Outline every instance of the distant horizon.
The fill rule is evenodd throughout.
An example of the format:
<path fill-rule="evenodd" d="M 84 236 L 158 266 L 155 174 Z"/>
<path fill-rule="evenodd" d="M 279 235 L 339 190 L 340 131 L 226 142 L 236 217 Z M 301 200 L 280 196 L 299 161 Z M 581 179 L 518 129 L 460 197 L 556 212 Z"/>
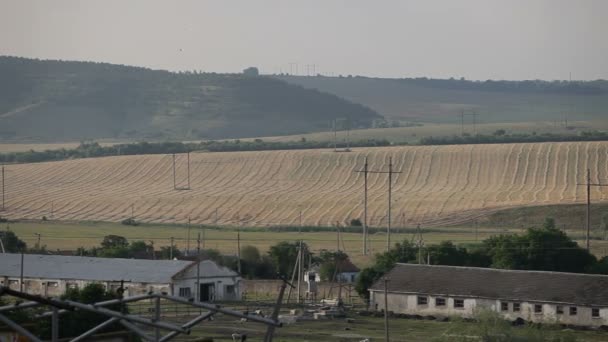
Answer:
<path fill-rule="evenodd" d="M 157 0 L 89 0 L 3 0 L 0 15 L 0 55 L 13 55 L 34 58 L 105 62 L 173 71 L 200 70 L 223 73 L 237 73 L 250 66 L 256 66 L 263 74 L 288 74 L 358 75 L 377 78 L 429 77 L 434 79 L 465 78 L 469 80 L 568 80 L 585 80 L 608 79 L 608 40 L 604 37 L 608 29 L 608 0 L 457 0 L 383 0 L 375 2 L 364 0 L 310 0 L 303 2 L 276 0 L 245 1 L 191 0 L 172 2 Z"/>
<path fill-rule="evenodd" d="M 456 76 L 444 78 L 425 76 L 413 76 L 391 77 L 378 76 L 359 74 L 331 74 L 319 74 L 315 75 L 299 74 L 292 74 L 288 72 L 278 73 L 266 73 L 254 65 L 248 66 L 258 68 L 261 76 L 282 76 L 313 77 L 343 78 L 354 77 L 359 77 L 373 79 L 385 79 L 389 80 L 412 79 L 451 80 L 460 80 L 461 78 L 466 81 L 475 82 L 481 82 L 492 81 L 499 82 L 503 81 L 512 82 L 537 81 L 550 82 L 585 82 L 608 81 L 608 79 L 599 78 L 595 79 L 586 79 L 586 80 L 571 78 L 573 79 L 471 79 L 464 77 Z M 161 68 L 157 68 L 141 65 L 127 64 L 93 60 L 61 59 L 34 57 L 11 55 L 0 55 L 0 57 L 17 58 L 44 61 L 67 62 L 97 63 L 102 64 L 131 67 L 146 69 L 153 71 L 165 71 L 173 73 L 188 72 L 212 73 L 216 74 L 237 75 L 242 73 L 242 71 L 227 72 L 210 70 L 194 69 L 173 70 Z"/>

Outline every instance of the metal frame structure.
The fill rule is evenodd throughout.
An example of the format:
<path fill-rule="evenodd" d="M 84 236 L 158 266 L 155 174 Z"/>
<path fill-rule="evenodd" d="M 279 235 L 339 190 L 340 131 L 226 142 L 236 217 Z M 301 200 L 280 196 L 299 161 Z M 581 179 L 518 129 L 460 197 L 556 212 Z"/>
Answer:
<path fill-rule="evenodd" d="M 196 302 L 192 299 L 187 299 L 179 297 L 153 293 L 99 302 L 91 304 L 85 304 L 69 300 L 63 300 L 43 297 L 13 290 L 4 286 L 0 287 L 0 296 L 7 295 L 28 301 L 0 307 L 0 321 L 18 333 L 26 337 L 33 342 L 42 342 L 42 340 L 17 323 L 2 314 L 9 311 L 49 306 L 51 310 L 36 316 L 36 318 L 44 318 L 51 317 L 52 325 L 51 342 L 58 341 L 59 333 L 59 321 L 60 315 L 66 312 L 75 310 L 92 312 L 108 318 L 107 320 L 76 337 L 70 339 L 69 342 L 83 341 L 100 330 L 114 323 L 118 323 L 138 336 L 144 341 L 165 342 L 170 340 L 181 334 L 190 334 L 193 327 L 218 313 L 264 324 L 268 326 L 264 339 L 265 342 L 271 342 L 274 334 L 274 328 L 283 326 L 278 320 L 278 315 L 282 302 L 285 289 L 288 283 L 284 279 L 271 318 L 247 315 L 230 309 L 223 308 L 219 305 L 203 302 Z M 195 308 L 207 310 L 191 320 L 181 325 L 162 321 L 160 316 L 162 304 L 161 300 L 181 304 L 189 305 Z M 128 314 L 106 308 L 110 305 L 130 303 L 150 299 L 154 301 L 154 319 Z M 154 335 L 151 335 L 135 324 L 143 325 L 154 329 Z M 169 331 L 164 336 L 161 330 Z"/>

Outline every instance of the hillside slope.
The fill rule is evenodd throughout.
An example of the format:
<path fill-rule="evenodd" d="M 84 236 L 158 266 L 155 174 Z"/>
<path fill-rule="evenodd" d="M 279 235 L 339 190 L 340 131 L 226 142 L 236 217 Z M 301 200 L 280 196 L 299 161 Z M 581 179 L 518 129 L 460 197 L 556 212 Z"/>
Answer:
<path fill-rule="evenodd" d="M 456 224 L 506 208 L 552 204 L 584 203 L 585 188 L 576 184 L 584 181 L 586 168 L 592 169 L 592 180 L 608 179 L 608 142 L 584 142 L 578 143 L 558 143 L 358 148 L 352 153 L 337 153 L 326 150 L 211 153 L 191 153 L 191 190 L 173 190 L 172 156 L 168 155 L 148 155 L 111 157 L 7 166 L 7 211 L 2 216 L 39 219 L 43 216 L 61 220 L 87 220 L 120 221 L 130 216 L 132 208 L 137 221 L 164 223 L 187 222 L 230 225 L 239 224 L 260 226 L 298 223 L 302 212 L 302 222 L 309 225 L 343 223 L 362 217 L 363 175 L 353 171 L 361 169 L 366 156 L 372 170 L 387 170 L 390 156 L 394 164 L 394 169 L 403 172 L 394 176 L 393 217 L 395 226 L 422 224 L 428 226 Z M 386 225 L 387 197 L 387 178 L 385 174 L 370 174 L 369 179 L 369 216 L 372 227 Z M 176 178 L 178 187 L 186 185 L 186 157 L 178 154 Z M 595 202 L 608 200 L 608 192 L 594 187 L 591 193 Z"/>
<path fill-rule="evenodd" d="M 381 113 L 391 120 L 442 123 L 460 123 L 460 113 L 472 114 L 474 110 L 478 115 L 477 123 L 536 121 L 557 122 L 594 120 L 608 117 L 608 81 L 577 82 L 511 81 L 491 81 L 477 82 L 462 80 L 439 80 L 423 78 L 413 79 L 389 79 L 358 77 L 338 77 L 274 76 L 278 79 L 309 88 L 331 93 L 354 102 L 363 104 Z M 468 114 L 464 119 L 470 126 L 473 118 Z"/>
<path fill-rule="evenodd" d="M 44 61 L 12 57 L 0 57 L 0 140 L 25 140 L 66 141 L 107 138 L 122 139 L 207 139 L 278 135 L 327 130 L 330 121 L 337 117 L 349 118 L 354 127 L 369 127 L 372 121 L 380 116 L 371 109 L 316 90 L 307 89 L 268 77 L 237 74 L 177 73 L 110 64 L 82 62 Z"/>

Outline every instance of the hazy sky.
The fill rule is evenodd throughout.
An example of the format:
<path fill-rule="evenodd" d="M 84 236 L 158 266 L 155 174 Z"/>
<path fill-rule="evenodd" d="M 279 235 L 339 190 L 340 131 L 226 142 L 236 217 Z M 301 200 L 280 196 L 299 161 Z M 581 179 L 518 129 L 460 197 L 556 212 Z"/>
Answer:
<path fill-rule="evenodd" d="M 416 1 L 298 0 L 137 1 L 119 0 L 0 0 L 0 54 L 53 59 L 100 61 L 174 70 L 198 70 L 222 72 L 237 72 L 248 66 L 256 66 L 266 73 L 295 71 L 297 62 L 299 74 L 307 74 L 307 65 L 316 64 L 316 71 L 325 74 L 346 74 L 391 77 L 464 77 L 471 79 L 568 79 L 570 71 L 573 79 L 608 79 L 608 0 L 422 0 Z"/>

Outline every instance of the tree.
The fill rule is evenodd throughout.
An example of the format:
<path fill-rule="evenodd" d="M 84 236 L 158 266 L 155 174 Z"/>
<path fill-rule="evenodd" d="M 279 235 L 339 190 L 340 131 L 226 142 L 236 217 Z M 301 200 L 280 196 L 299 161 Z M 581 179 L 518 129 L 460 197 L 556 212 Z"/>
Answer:
<path fill-rule="evenodd" d="M 270 247 L 268 254 L 272 262 L 275 266 L 278 273 L 288 278 L 291 274 L 295 265 L 297 258 L 299 246 L 299 242 L 288 242 L 285 241 L 277 243 L 276 245 Z M 308 254 L 308 248 L 306 244 L 302 242 L 302 246 L 304 255 Z"/>
<path fill-rule="evenodd" d="M 451 265 L 460 266 L 468 264 L 469 260 L 469 254 L 465 248 L 455 246 L 451 241 L 444 241 L 437 245 L 433 245 L 427 248 L 427 252 L 430 260 L 430 263 L 434 265 Z"/>
<path fill-rule="evenodd" d="M 27 247 L 26 243 L 18 238 L 14 232 L 10 230 L 6 230 L 4 231 L 0 231 L 0 239 L 3 245 L 6 252 L 11 253 L 24 252 Z"/>
<path fill-rule="evenodd" d="M 335 281 L 336 273 L 340 271 L 337 267 L 342 261 L 348 260 L 348 256 L 345 252 L 339 251 L 332 251 L 322 250 L 319 257 L 320 261 L 320 267 L 319 271 L 321 279 L 325 281 Z"/>
<path fill-rule="evenodd" d="M 408 241 L 405 240 L 400 243 L 395 244 L 389 251 L 376 255 L 374 264 L 370 267 L 364 269 L 360 272 L 355 285 L 355 290 L 363 297 L 368 298 L 369 296 L 368 288 L 385 273 L 394 267 L 395 264 L 399 262 L 404 263 L 416 261 L 418 248 Z"/>
<path fill-rule="evenodd" d="M 576 242 L 571 239 L 563 232 L 554 228 L 547 228 L 537 229 L 531 228 L 523 235 L 502 235 L 490 238 L 484 241 L 484 246 L 492 260 L 492 267 L 496 268 L 530 270 L 539 270 L 581 273 L 589 271 L 596 262 L 596 258 L 585 249 L 581 248 Z M 547 227 L 553 227 L 555 222 L 548 218 L 543 226 Z"/>
<path fill-rule="evenodd" d="M 79 311 L 67 312 L 60 318 L 60 338 L 77 336 L 107 320 L 107 318 L 98 314 L 86 311 L 78 310 Z M 64 299 L 76 301 L 87 304 L 119 298 L 118 294 L 107 291 L 102 284 L 91 283 L 80 289 L 68 289 L 62 297 Z M 43 336 L 50 337 L 50 318 L 42 322 L 42 332 Z M 119 304 L 106 307 L 112 310 L 128 313 L 128 306 Z M 114 324 L 100 331 L 103 332 L 121 330 L 122 326 L 119 324 Z"/>
<path fill-rule="evenodd" d="M 103 239 L 101 243 L 101 248 L 105 248 L 128 247 L 129 244 L 126 238 L 121 236 L 115 235 L 108 235 L 103 238 Z"/>
<path fill-rule="evenodd" d="M 246 76 L 259 76 L 259 71 L 257 67 L 249 67 L 243 70 L 243 74 Z"/>

